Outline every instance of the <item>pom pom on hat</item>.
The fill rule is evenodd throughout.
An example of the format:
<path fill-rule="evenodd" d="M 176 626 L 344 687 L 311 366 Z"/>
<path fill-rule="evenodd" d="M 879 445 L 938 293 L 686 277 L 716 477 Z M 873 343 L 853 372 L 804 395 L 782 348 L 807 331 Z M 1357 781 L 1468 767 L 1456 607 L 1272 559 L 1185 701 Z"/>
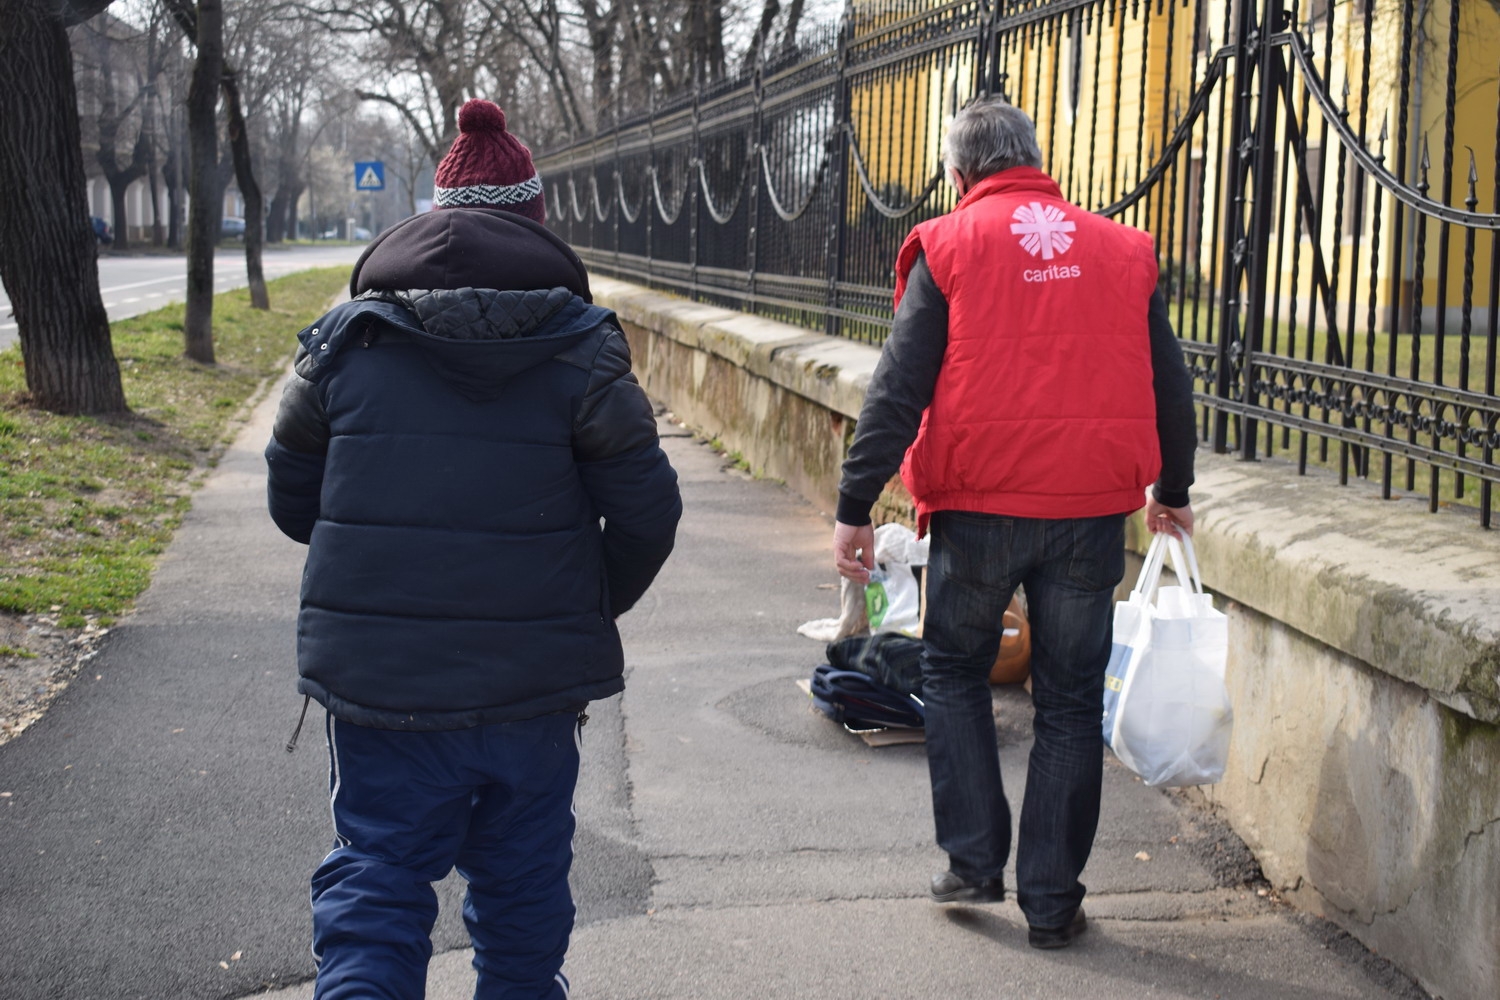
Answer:
<path fill-rule="evenodd" d="M 506 120 L 503 110 L 492 102 L 480 99 L 474 99 L 466 102 L 461 108 L 458 117 L 458 127 L 462 133 L 468 133 L 484 131 L 504 132 L 506 128 Z"/>
<path fill-rule="evenodd" d="M 434 202 L 438 208 L 469 207 L 497 208 L 526 216 L 540 223 L 545 223 L 545 208 L 542 185 L 527 147 L 507 131 L 504 112 L 495 103 L 474 98 L 462 105 L 458 117 L 460 133 L 437 168 Z"/>

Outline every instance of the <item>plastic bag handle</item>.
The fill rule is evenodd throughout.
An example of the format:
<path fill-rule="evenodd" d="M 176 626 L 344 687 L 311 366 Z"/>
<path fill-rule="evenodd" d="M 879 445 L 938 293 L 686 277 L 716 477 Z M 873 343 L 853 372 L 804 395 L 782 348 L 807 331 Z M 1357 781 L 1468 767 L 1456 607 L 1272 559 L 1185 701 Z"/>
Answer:
<path fill-rule="evenodd" d="M 1199 594 L 1204 592 L 1201 574 L 1193 543 L 1190 535 L 1183 537 L 1183 540 L 1195 589 Z"/>
<path fill-rule="evenodd" d="M 1167 549 L 1172 568 L 1179 586 L 1192 590 L 1193 584 L 1179 536 L 1173 532 L 1166 532 L 1167 538 Z"/>
<path fill-rule="evenodd" d="M 1194 593 L 1203 593 L 1201 577 L 1190 537 L 1179 533 L 1175 527 L 1170 531 L 1154 534 L 1143 563 L 1141 572 L 1133 591 L 1148 601 L 1153 599 L 1160 584 L 1160 577 L 1169 559 L 1181 585 L 1191 588 Z"/>
<path fill-rule="evenodd" d="M 1138 593 L 1148 600 L 1153 596 L 1158 586 L 1167 552 L 1166 548 L 1167 542 L 1166 536 L 1162 534 L 1154 534 L 1150 545 L 1143 561 L 1142 568 L 1132 593 Z"/>
<path fill-rule="evenodd" d="M 1201 574 L 1191 537 L 1174 529 L 1168 543 L 1173 563 L 1174 571 L 1178 576 L 1179 582 L 1188 587 L 1196 594 L 1204 593 Z M 1187 573 L 1182 566 L 1185 560 Z"/>

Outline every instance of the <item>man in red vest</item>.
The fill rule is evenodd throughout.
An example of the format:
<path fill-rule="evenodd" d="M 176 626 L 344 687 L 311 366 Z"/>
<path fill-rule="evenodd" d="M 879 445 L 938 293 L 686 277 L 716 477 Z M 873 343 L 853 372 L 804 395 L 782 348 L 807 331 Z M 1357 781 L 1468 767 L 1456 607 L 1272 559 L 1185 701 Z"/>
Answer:
<path fill-rule="evenodd" d="M 961 199 L 952 213 L 915 226 L 898 254 L 895 321 L 867 393 L 842 478 L 834 546 L 839 573 L 861 583 L 874 566 L 870 510 L 897 467 L 916 504 L 919 531 L 931 534 L 922 666 L 936 837 L 951 866 L 930 881 L 936 902 L 999 902 L 1011 838 L 1011 819 L 1001 780 L 988 677 L 1000 644 L 1003 614 L 1017 585 L 1025 585 L 1031 628 L 1035 734 L 1021 816 L 1016 873 L 1018 898 L 1034 948 L 1066 947 L 1086 928 L 1081 875 L 1098 825 L 1102 771 L 1102 709 L 1114 590 L 1124 574 L 1124 518 L 1144 503 L 1150 530 L 1193 530 L 1189 497 L 1196 440 L 1191 380 L 1157 288 L 1158 266 L 1151 236 L 1070 205 L 1043 171 L 1032 120 L 1004 100 L 987 98 L 958 113 L 948 131 L 944 160 Z"/>

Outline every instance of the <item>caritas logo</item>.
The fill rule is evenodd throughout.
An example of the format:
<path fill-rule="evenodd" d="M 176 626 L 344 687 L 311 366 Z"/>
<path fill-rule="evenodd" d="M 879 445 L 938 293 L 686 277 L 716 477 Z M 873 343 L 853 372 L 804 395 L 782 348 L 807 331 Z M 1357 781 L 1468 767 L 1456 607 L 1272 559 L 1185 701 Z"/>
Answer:
<path fill-rule="evenodd" d="M 1076 224 L 1067 220 L 1063 211 L 1055 206 L 1044 206 L 1037 201 L 1018 207 L 1013 216 L 1012 233 L 1021 236 L 1021 246 L 1032 256 L 1040 255 L 1043 261 L 1051 261 L 1055 255 L 1064 253 L 1072 246 L 1073 238 L 1067 234 L 1076 231 Z"/>
<path fill-rule="evenodd" d="M 1020 236 L 1021 247 L 1034 257 L 1040 256 L 1043 261 L 1052 261 L 1058 255 L 1066 253 L 1074 242 L 1070 233 L 1076 232 L 1076 223 L 1067 220 L 1065 213 L 1056 206 L 1032 202 L 1016 209 L 1011 226 L 1011 233 Z M 1054 264 L 1045 268 L 1024 270 L 1022 276 L 1024 281 L 1031 283 L 1081 277 L 1081 267 Z"/>

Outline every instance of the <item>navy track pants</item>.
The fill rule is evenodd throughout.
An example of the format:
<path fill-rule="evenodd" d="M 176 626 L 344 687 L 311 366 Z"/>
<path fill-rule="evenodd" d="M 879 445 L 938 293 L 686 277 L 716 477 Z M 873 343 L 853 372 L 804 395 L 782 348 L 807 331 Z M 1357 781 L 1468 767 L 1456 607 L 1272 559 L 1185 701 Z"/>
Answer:
<path fill-rule="evenodd" d="M 423 997 L 438 899 L 431 885 L 456 868 L 469 884 L 463 914 L 475 949 L 476 1000 L 566 1000 L 569 990 L 561 971 L 575 912 L 568 885 L 575 820 L 572 805 L 579 760 L 577 714 L 560 713 L 529 720 L 444 732 L 397 732 L 356 726 L 329 716 L 330 798 L 336 843 L 312 877 L 313 953 L 318 965 L 315 1000 L 410 1000 Z"/>

